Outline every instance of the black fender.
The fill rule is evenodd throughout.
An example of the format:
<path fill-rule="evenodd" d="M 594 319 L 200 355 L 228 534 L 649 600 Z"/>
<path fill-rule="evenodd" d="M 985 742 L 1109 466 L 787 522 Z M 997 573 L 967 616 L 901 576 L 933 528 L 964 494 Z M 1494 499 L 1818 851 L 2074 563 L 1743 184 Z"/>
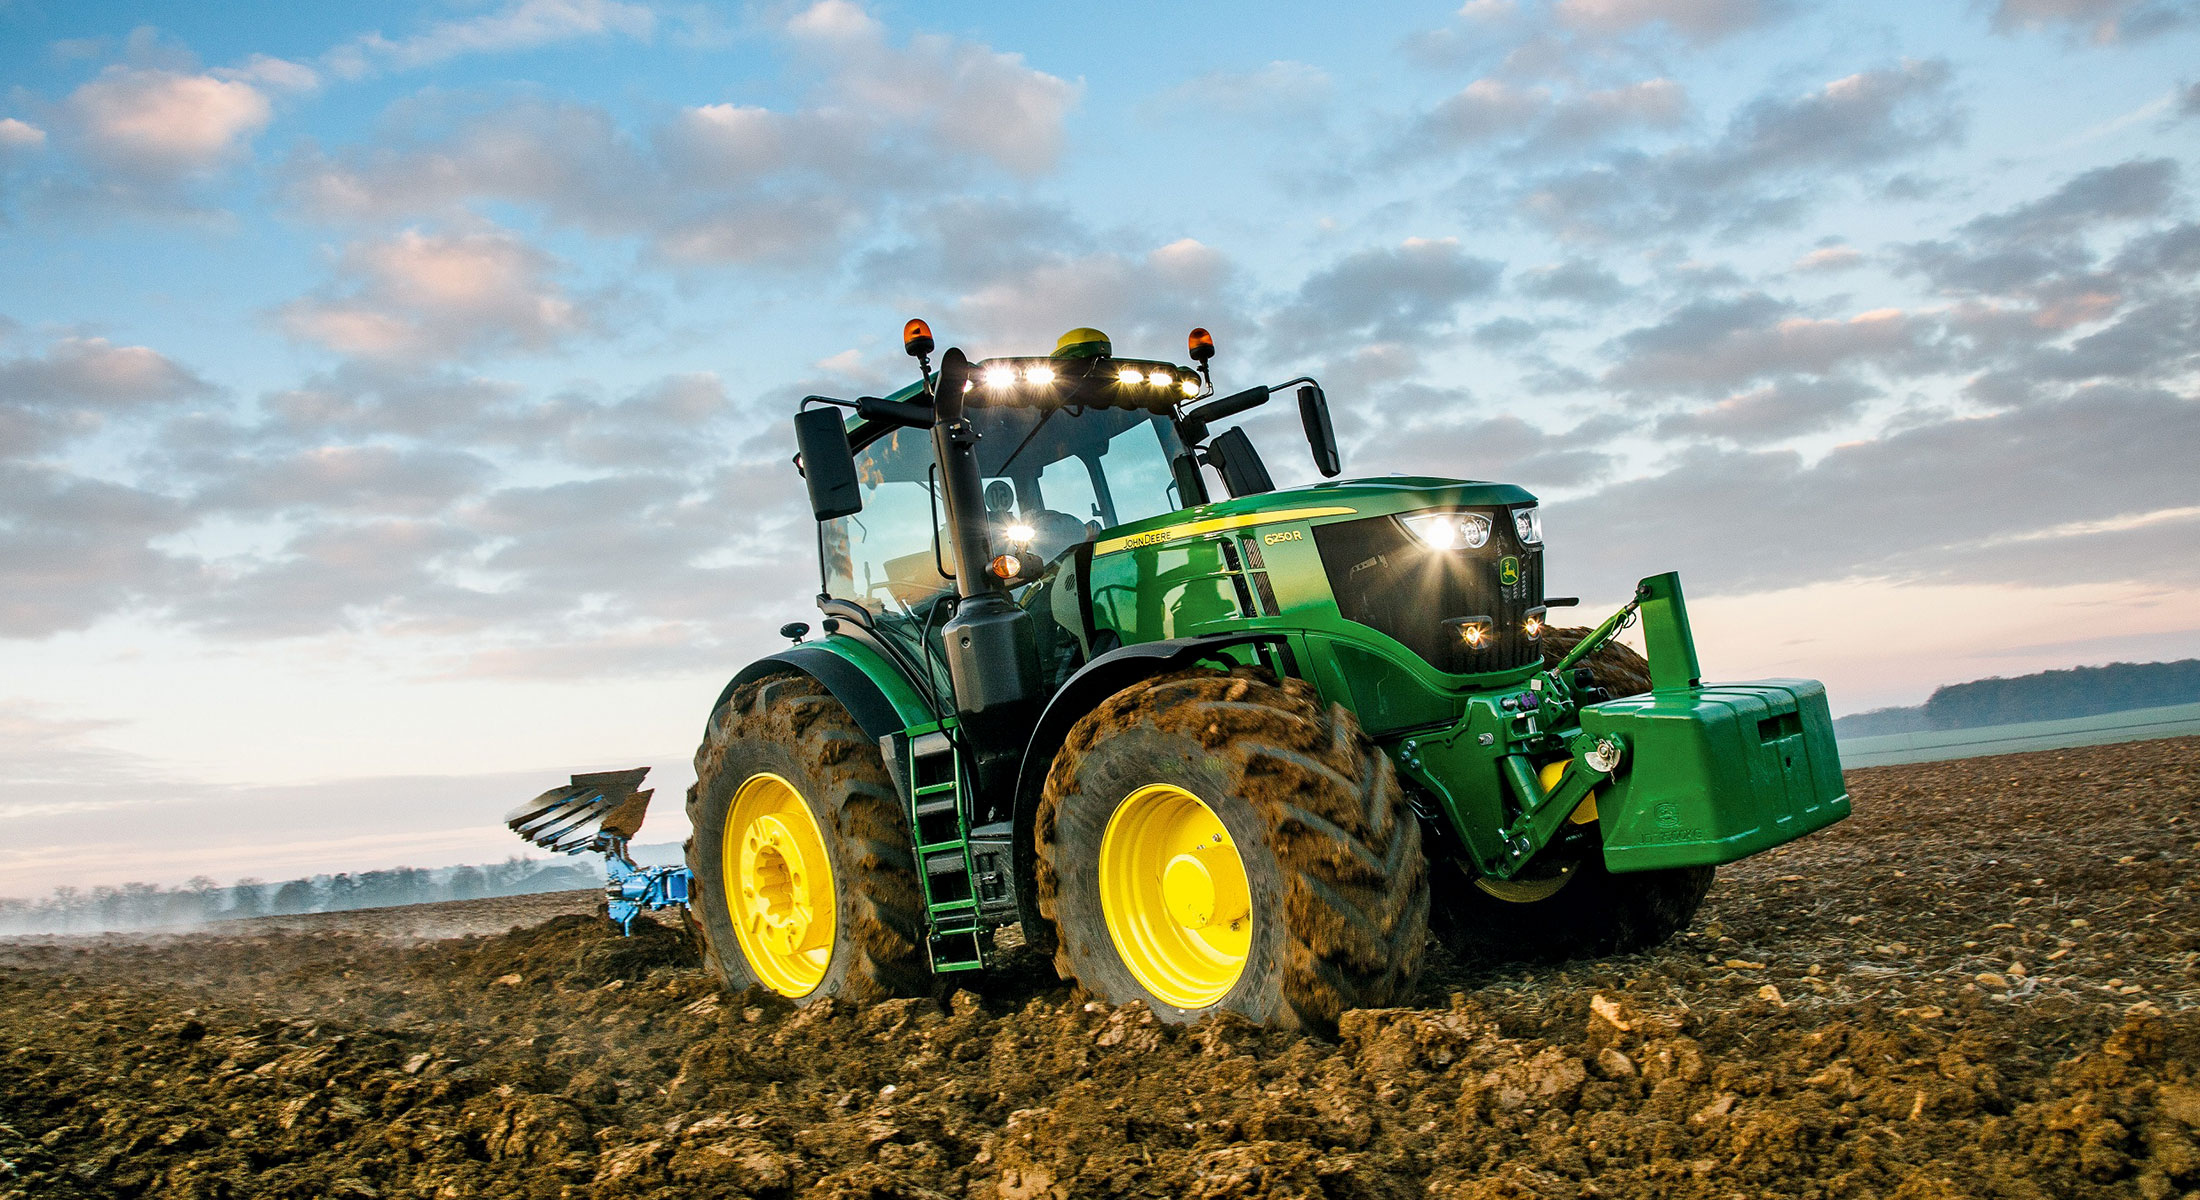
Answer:
<path fill-rule="evenodd" d="M 813 645 L 798 644 L 749 664 L 726 685 L 711 709 L 711 720 L 741 685 L 772 674 L 797 673 L 813 677 L 850 712 L 862 731 L 874 741 L 902 732 L 906 725 L 882 689 L 861 669 L 840 656 Z M 707 741 L 710 726 L 707 721 L 705 735 Z"/>
<path fill-rule="evenodd" d="M 1098 656 L 1075 672 L 1050 698 L 1027 743 L 1018 773 L 1012 813 L 1012 857 L 1026 942 L 1042 954 L 1051 955 L 1055 939 L 1036 906 L 1036 851 L 1033 827 L 1045 780 L 1055 757 L 1076 722 L 1110 696 L 1138 682 L 1208 660 L 1232 661 L 1219 654 L 1224 648 L 1273 642 L 1288 657 L 1288 634 L 1276 631 L 1256 631 L 1163 640 L 1122 646 Z"/>

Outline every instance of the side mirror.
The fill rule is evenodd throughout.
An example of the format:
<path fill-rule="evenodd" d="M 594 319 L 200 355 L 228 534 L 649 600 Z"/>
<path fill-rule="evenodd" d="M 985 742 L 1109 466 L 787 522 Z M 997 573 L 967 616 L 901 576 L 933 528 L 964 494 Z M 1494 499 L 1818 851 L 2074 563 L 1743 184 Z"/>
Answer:
<path fill-rule="evenodd" d="M 799 411 L 795 419 L 800 464 L 816 519 L 822 521 L 855 514 L 863 509 L 860 485 L 843 419 L 837 408 L 822 406 Z"/>
<path fill-rule="evenodd" d="M 1319 385 L 1305 384 L 1298 389 L 1297 396 L 1304 428 L 1316 467 L 1324 477 L 1336 477 L 1341 471 L 1341 458 L 1325 396 Z"/>

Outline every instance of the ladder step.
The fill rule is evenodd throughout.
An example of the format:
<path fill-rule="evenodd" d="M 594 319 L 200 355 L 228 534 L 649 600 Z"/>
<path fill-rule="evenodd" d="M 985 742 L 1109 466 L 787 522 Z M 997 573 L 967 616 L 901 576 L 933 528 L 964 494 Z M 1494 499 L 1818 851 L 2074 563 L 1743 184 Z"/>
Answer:
<path fill-rule="evenodd" d="M 985 958 L 979 935 L 975 930 L 936 933 L 928 942 L 928 953 L 935 971 L 956 971 L 980 969 L 985 966 Z"/>

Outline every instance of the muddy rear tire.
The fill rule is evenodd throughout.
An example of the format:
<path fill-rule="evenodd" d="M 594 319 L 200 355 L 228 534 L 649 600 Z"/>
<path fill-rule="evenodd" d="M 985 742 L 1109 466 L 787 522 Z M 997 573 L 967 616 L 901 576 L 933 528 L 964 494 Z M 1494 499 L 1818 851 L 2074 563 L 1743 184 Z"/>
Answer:
<path fill-rule="evenodd" d="M 1409 995 L 1423 957 L 1429 887 L 1418 827 L 1389 763 L 1341 706 L 1323 706 L 1308 684 L 1243 668 L 1177 672 L 1126 688 L 1078 721 L 1052 765 L 1035 822 L 1038 909 L 1055 927 L 1057 971 L 1107 1002 L 1144 1001 L 1160 1019 L 1181 1024 L 1224 1009 L 1270 1026 L 1328 1031 L 1346 1009 L 1392 1005 Z M 1138 859 L 1139 845 L 1180 817 L 1175 829 L 1213 830 L 1216 837 L 1194 836 L 1197 851 L 1234 849 L 1243 871 L 1235 905 L 1202 882 L 1189 919 L 1180 892 L 1167 893 L 1165 916 L 1134 914 L 1139 889 L 1161 897 L 1187 853 Z M 1204 921 L 1223 966 L 1184 987 L 1144 944 Z M 1235 942 L 1222 921 L 1241 911 L 1249 927 Z"/>
<path fill-rule="evenodd" d="M 778 675 L 741 685 L 714 715 L 695 760 L 697 780 L 688 793 L 687 811 L 694 830 L 685 847 L 694 890 L 691 907 L 707 963 L 731 991 L 761 986 L 788 996 L 799 1005 L 837 996 L 862 1002 L 927 993 L 932 985 L 922 946 L 922 903 L 915 875 L 908 824 L 877 747 L 822 685 L 805 675 Z M 809 849 L 831 867 L 828 886 L 816 861 L 808 865 L 813 887 L 830 887 L 832 895 L 829 953 L 774 955 L 742 895 L 742 830 L 728 830 L 738 808 L 750 813 L 759 788 L 780 795 L 783 811 L 773 832 L 800 831 L 805 810 L 822 844 Z M 760 947 L 753 962 L 735 921 L 747 921 L 749 945 Z"/>
<path fill-rule="evenodd" d="M 1547 849 L 1528 874 L 1546 881 L 1539 887 L 1485 887 L 1454 863 L 1434 870 L 1432 928 L 1453 956 L 1468 962 L 1553 962 L 1641 952 L 1663 944 L 1691 922 L 1714 879 L 1714 867 L 1695 867 L 1615 874 L 1606 870 L 1595 830 L 1568 830 L 1566 840 Z M 1590 670 L 1596 685 L 1614 699 L 1650 690 L 1648 663 L 1631 648 L 1611 640 L 1577 664 Z M 1541 641 L 1546 667 L 1552 667 L 1591 630 L 1584 628 L 1548 628 Z M 1563 877 L 1554 890 L 1547 881 Z"/>

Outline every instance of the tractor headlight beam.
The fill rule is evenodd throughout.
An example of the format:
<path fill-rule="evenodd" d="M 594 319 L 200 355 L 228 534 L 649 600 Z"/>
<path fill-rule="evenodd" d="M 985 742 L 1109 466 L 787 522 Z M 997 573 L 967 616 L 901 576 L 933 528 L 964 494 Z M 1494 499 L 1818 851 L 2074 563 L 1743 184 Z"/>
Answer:
<path fill-rule="evenodd" d="M 1415 514 L 1399 518 L 1407 531 L 1423 544 L 1435 550 L 1475 549 L 1488 544 L 1493 525 L 1489 517 L 1481 513 L 1463 512 Z"/>

